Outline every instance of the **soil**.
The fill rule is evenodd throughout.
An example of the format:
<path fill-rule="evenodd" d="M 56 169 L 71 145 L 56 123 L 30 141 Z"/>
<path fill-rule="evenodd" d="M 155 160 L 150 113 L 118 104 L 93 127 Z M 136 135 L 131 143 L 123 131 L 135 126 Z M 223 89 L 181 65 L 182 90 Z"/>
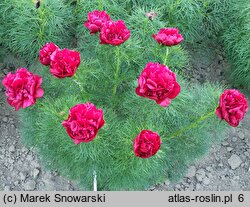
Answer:
<path fill-rule="evenodd" d="M 201 190 L 212 191 L 229 191 L 250 190 L 250 110 L 239 127 L 229 129 L 224 141 L 220 144 L 214 144 L 209 153 L 189 167 L 187 175 L 178 183 L 171 183 L 167 180 L 165 183 L 154 186 L 148 190 L 203 191 Z M 16 113 L 6 102 L 2 86 L 0 83 L 0 178 L 0 190 L 10 191 L 19 190 L 79 190 L 77 184 L 63 178 L 56 172 L 49 171 L 43 168 L 40 163 L 39 158 L 33 149 L 28 149 L 22 144 L 19 131 L 19 121 Z M 190 47 L 189 51 L 192 58 L 190 65 L 185 71 L 191 82 L 203 82 L 207 81 L 225 83 L 225 75 L 229 67 L 223 53 L 216 49 L 207 47 L 201 48 Z M 0 81 L 9 71 L 22 66 L 23 63 L 13 56 L 9 55 L 4 59 L 0 61 Z"/>

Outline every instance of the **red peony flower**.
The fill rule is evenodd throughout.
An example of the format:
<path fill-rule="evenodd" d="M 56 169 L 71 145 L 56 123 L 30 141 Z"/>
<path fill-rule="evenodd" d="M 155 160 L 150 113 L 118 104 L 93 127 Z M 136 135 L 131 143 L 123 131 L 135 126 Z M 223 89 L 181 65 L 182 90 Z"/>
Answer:
<path fill-rule="evenodd" d="M 51 59 L 50 57 L 53 52 L 58 49 L 60 48 L 52 42 L 48 43 L 46 43 L 42 48 L 40 51 L 40 62 L 44 65 L 50 65 Z"/>
<path fill-rule="evenodd" d="M 221 119 L 223 119 L 231 125 L 231 126 L 236 127 L 240 124 L 239 123 L 244 117 L 248 109 L 248 102 L 244 95 L 239 92 L 238 90 L 234 89 L 227 89 L 229 90 L 225 90 L 223 94 L 221 94 L 219 102 L 219 105 L 216 110 L 216 115 Z"/>
<path fill-rule="evenodd" d="M 118 20 L 117 22 L 109 21 L 108 21 L 104 23 L 100 33 L 100 44 L 111 44 L 115 46 L 117 46 L 125 42 L 130 36 L 130 30 L 128 30 L 126 26 L 122 20 Z"/>
<path fill-rule="evenodd" d="M 184 40 L 184 39 L 180 33 L 179 35 L 179 30 L 176 28 L 162 28 L 157 34 L 153 34 L 152 36 L 159 44 L 167 46 L 173 46 L 178 44 Z"/>
<path fill-rule="evenodd" d="M 62 49 L 64 50 L 56 50 L 51 56 L 50 73 L 56 77 L 59 78 L 72 77 L 75 73 L 77 69 L 80 64 L 80 53 L 76 51 L 67 49 Z"/>
<path fill-rule="evenodd" d="M 62 125 L 65 127 L 68 134 L 73 140 L 75 144 L 78 144 L 82 142 L 89 142 L 93 140 L 96 136 L 98 132 L 98 131 L 105 123 L 104 119 L 103 118 L 103 113 L 102 109 L 98 109 L 91 103 L 88 103 L 84 104 L 78 104 L 71 108 L 69 114 L 68 119 L 64 121 L 63 121 Z"/>
<path fill-rule="evenodd" d="M 157 104 L 162 105 L 160 106 L 166 107 L 171 103 L 171 99 L 174 99 L 180 92 L 181 88 L 176 79 L 176 75 L 167 67 L 158 63 L 155 63 L 149 62 L 144 69 L 138 79 L 138 86 L 136 89 L 136 94 L 140 96 L 155 100 Z"/>
<path fill-rule="evenodd" d="M 160 149 L 161 141 L 160 137 L 158 134 L 158 133 L 150 131 L 151 130 L 142 130 L 140 134 L 134 139 L 133 146 L 135 155 L 142 158 L 148 158 L 156 154 L 159 149 Z"/>
<path fill-rule="evenodd" d="M 84 26 L 90 30 L 90 34 L 92 35 L 98 32 L 100 32 L 101 29 L 103 24 L 104 23 L 110 20 L 110 16 L 105 12 L 107 11 L 100 11 L 96 10 L 92 12 L 89 12 L 88 14 L 88 18 L 86 22 L 85 21 Z"/>
<path fill-rule="evenodd" d="M 5 93 L 7 97 L 7 101 L 11 106 L 15 107 L 15 111 L 20 109 L 20 107 L 25 108 L 33 105 L 36 103 L 36 99 L 42 97 L 44 93 L 44 91 L 41 87 L 42 81 L 42 77 L 39 76 L 31 73 L 25 68 L 19 68 L 21 69 L 17 69 L 16 73 L 12 74 L 11 72 L 6 75 L 2 81 L 3 86 L 7 89 Z"/>

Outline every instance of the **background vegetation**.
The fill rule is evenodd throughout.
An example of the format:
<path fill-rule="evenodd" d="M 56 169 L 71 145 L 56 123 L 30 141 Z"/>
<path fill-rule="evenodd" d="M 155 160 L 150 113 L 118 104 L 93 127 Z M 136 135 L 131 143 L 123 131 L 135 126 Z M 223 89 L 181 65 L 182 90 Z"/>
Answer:
<path fill-rule="evenodd" d="M 224 44 L 226 53 L 231 64 L 231 70 L 229 75 L 230 79 L 234 86 L 247 89 L 249 92 L 250 88 L 250 2 L 246 0 L 234 1 L 236 0 L 231 0 L 229 8 L 226 13 L 225 25 L 228 27 L 225 27 L 225 31 L 222 36 L 222 40 Z"/>
<path fill-rule="evenodd" d="M 19 56 L 27 61 L 27 63 L 32 63 L 38 55 L 39 50 L 46 42 L 53 41 L 65 47 L 69 47 L 74 33 L 73 24 L 72 8 L 60 0 L 47 0 L 42 1 L 41 5 L 37 10 L 34 1 L 30 0 L 1 0 L 0 5 L 0 19 L 1 23 L 0 32 L 0 43 Z"/>

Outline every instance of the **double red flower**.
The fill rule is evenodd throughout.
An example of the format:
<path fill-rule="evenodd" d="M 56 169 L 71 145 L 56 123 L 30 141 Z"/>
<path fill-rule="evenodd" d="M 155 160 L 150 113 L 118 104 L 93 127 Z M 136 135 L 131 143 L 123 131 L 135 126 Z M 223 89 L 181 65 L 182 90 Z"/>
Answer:
<path fill-rule="evenodd" d="M 180 92 L 181 88 L 176 79 L 176 76 L 167 66 L 156 63 L 149 62 L 144 69 L 138 79 L 138 86 L 136 89 L 136 94 L 140 96 L 148 98 L 156 101 L 156 103 L 164 107 L 167 107 L 171 102 L 171 100 L 175 98 Z"/>
<path fill-rule="evenodd" d="M 44 92 L 44 91 L 41 87 L 42 81 L 42 77 L 39 76 L 30 72 L 25 68 L 19 68 L 21 69 L 17 69 L 16 73 L 12 74 L 11 72 L 6 75 L 2 81 L 3 86 L 5 87 L 6 91 L 5 93 L 8 98 L 7 97 L 7 102 L 17 110 L 19 110 L 22 106 L 22 108 L 26 108 L 35 104 L 37 98 L 41 98 L 43 96 Z"/>
<path fill-rule="evenodd" d="M 76 51 L 67 49 L 67 48 L 61 50 L 58 46 L 51 42 L 44 45 L 42 49 L 40 51 L 40 62 L 44 65 L 50 65 L 50 73 L 57 78 L 59 78 L 72 77 L 75 73 L 80 64 L 80 53 Z"/>
<path fill-rule="evenodd" d="M 80 53 L 76 51 L 65 48 L 66 49 L 61 50 L 57 50 L 50 56 L 51 58 L 50 69 L 50 73 L 56 77 L 57 78 L 59 78 L 72 77 L 75 73 L 80 64 Z"/>
<path fill-rule="evenodd" d="M 89 12 L 87 21 L 84 23 L 85 27 L 86 27 L 91 31 L 90 34 L 94 34 L 95 33 L 100 32 L 100 44 L 110 44 L 116 46 L 118 46 L 125 42 L 130 36 L 130 30 L 128 30 L 125 24 L 122 20 L 115 21 L 111 20 L 110 16 L 105 12 L 107 11 L 102 11 L 94 10 L 93 12 Z"/>
<path fill-rule="evenodd" d="M 82 142 L 89 142 L 93 140 L 96 136 L 99 130 L 105 123 L 104 119 L 103 118 L 103 113 L 102 109 L 97 109 L 94 104 L 90 103 L 85 103 L 87 104 L 78 104 L 71 108 L 69 114 L 68 119 L 64 121 L 63 122 L 62 124 L 65 128 L 69 136 L 71 137 L 75 144 L 78 144 Z"/>
<path fill-rule="evenodd" d="M 119 20 L 115 22 L 113 21 L 108 21 L 103 24 L 100 34 L 100 44 L 110 44 L 116 46 L 118 46 L 126 41 L 130 36 L 130 30 L 128 30 L 126 26 L 122 20 Z"/>
<path fill-rule="evenodd" d="M 94 10 L 93 12 L 89 12 L 88 14 L 88 18 L 86 22 L 85 21 L 84 26 L 90 30 L 90 34 L 92 35 L 100 31 L 104 23 L 110 20 L 111 20 L 109 15 L 105 12 L 107 11 L 102 11 Z"/>
<path fill-rule="evenodd" d="M 162 28 L 157 34 L 153 34 L 152 37 L 160 44 L 166 46 L 173 46 L 178 44 L 184 40 L 184 39 L 180 33 L 179 35 L 179 30 L 176 28 Z"/>
<path fill-rule="evenodd" d="M 151 130 L 142 130 L 137 136 L 134 140 L 133 145 L 134 152 L 136 156 L 143 158 L 148 158 L 156 154 L 159 149 L 160 149 L 161 141 L 160 137 L 158 134 L 158 133 L 150 131 Z"/>
<path fill-rule="evenodd" d="M 223 94 L 220 96 L 219 105 L 216 110 L 216 115 L 221 119 L 223 119 L 231 125 L 231 126 L 236 127 L 238 126 L 240 122 L 244 117 L 248 109 L 248 102 L 244 95 L 237 90 L 235 89 L 227 89 L 229 90 L 225 90 Z"/>
<path fill-rule="evenodd" d="M 39 55 L 40 57 L 40 61 L 42 64 L 48 66 L 46 65 L 50 65 L 51 59 L 50 55 L 51 57 L 51 55 L 54 51 L 59 49 L 59 47 L 52 42 L 48 43 L 46 43 L 42 48 L 40 51 Z"/>

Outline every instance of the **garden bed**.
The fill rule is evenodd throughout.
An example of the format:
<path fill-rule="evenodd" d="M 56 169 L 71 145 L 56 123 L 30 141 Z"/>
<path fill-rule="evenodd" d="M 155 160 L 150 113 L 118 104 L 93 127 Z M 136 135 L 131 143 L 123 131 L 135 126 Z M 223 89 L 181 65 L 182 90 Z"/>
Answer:
<path fill-rule="evenodd" d="M 240 128 L 236 129 L 231 128 L 225 137 L 223 142 L 219 144 L 214 144 L 209 153 L 204 156 L 202 160 L 198 160 L 189 166 L 188 174 L 179 182 L 172 183 L 168 180 L 150 188 L 147 190 L 184 190 L 188 191 L 199 190 L 239 190 L 250 190 L 250 185 L 249 181 L 250 177 L 250 129 L 249 125 L 250 121 L 250 114 L 248 113 Z M 5 103 L 3 91 L 2 90 L 0 100 L 2 100 L 0 111 L 0 124 L 1 128 L 0 133 L 0 182 L 1 180 L 0 190 L 80 190 L 78 184 L 62 177 L 55 171 L 49 171 L 42 166 L 39 157 L 33 148 L 28 149 L 22 144 L 19 130 L 20 122 L 14 110 Z M 227 63 L 224 58 L 223 52 L 213 53 L 214 48 L 201 47 L 198 44 L 196 48 L 190 48 L 189 53 L 193 58 L 190 66 L 187 71 L 191 81 L 203 82 L 204 78 L 213 81 L 221 81 L 225 82 L 224 72 L 224 68 L 227 68 Z M 14 69 L 8 66 L 11 62 L 13 67 L 20 67 L 20 61 L 12 55 L 9 55 L 0 62 L 1 66 L 5 65 L 7 69 L 0 73 L 1 78 L 9 71 Z M 236 166 L 235 170 L 231 168 Z M 239 158 L 237 160 L 236 154 Z"/>
<path fill-rule="evenodd" d="M 27 172 L 18 172 L 20 179 L 8 185 L 4 184 L 5 190 L 11 190 L 17 186 L 28 190 L 41 189 L 46 186 L 46 179 L 59 179 L 54 183 L 72 181 L 76 184 L 67 183 L 67 189 L 91 190 L 93 186 L 93 175 L 97 175 L 98 190 L 144 190 L 160 183 L 175 183 L 188 174 L 188 178 L 185 182 L 192 185 L 196 190 L 217 181 L 211 176 L 212 169 L 192 165 L 222 141 L 228 132 L 230 143 L 224 144 L 227 162 L 214 161 L 210 167 L 220 171 L 218 167 L 230 166 L 231 171 L 221 172 L 231 179 L 237 169 L 243 174 L 249 171 L 249 151 L 247 123 L 249 119 L 248 115 L 240 125 L 248 109 L 248 96 L 243 94 L 248 88 L 248 51 L 246 45 L 238 45 L 241 50 L 237 49 L 238 36 L 232 37 L 227 26 L 231 9 L 238 11 L 235 18 L 242 23 L 241 27 L 247 30 L 248 21 L 244 17 L 248 10 L 234 4 L 235 0 L 226 1 L 172 0 L 166 1 L 156 0 L 152 8 L 152 1 L 129 0 L 124 2 L 101 0 L 87 2 L 79 0 L 51 0 L 37 1 L 15 0 L 11 2 L 6 0 L 0 3 L 0 22 L 4 23 L 0 30 L 0 44 L 3 49 L 0 53 L 2 87 L 1 91 L 8 97 L 7 101 L 19 114 L 12 117 L 13 111 L 9 110 L 5 102 L 1 101 L 3 118 L 2 125 L 3 147 L 3 169 L 9 169 L 14 177 L 14 167 L 23 165 Z M 235 151 L 243 142 L 245 144 L 240 155 Z M 45 167 L 53 171 L 53 175 L 46 175 L 43 170 Z M 8 181 L 11 177 L 5 172 L 2 179 Z M 20 148 L 22 142 L 31 150 Z M 249 6 L 247 2 L 241 0 L 242 5 Z M 21 135 L 21 140 L 16 129 L 17 125 Z M 181 185 L 175 189 L 187 189 Z M 10 136 L 16 137 L 12 143 Z M 241 189 L 249 187 L 242 184 Z M 59 178 L 56 174 L 59 174 L 65 178 Z M 10 51 L 8 56 L 4 51 Z M 37 157 L 42 164 L 38 164 Z M 226 18 L 221 18 L 222 13 Z M 235 130 L 230 128 L 239 127 Z"/>

